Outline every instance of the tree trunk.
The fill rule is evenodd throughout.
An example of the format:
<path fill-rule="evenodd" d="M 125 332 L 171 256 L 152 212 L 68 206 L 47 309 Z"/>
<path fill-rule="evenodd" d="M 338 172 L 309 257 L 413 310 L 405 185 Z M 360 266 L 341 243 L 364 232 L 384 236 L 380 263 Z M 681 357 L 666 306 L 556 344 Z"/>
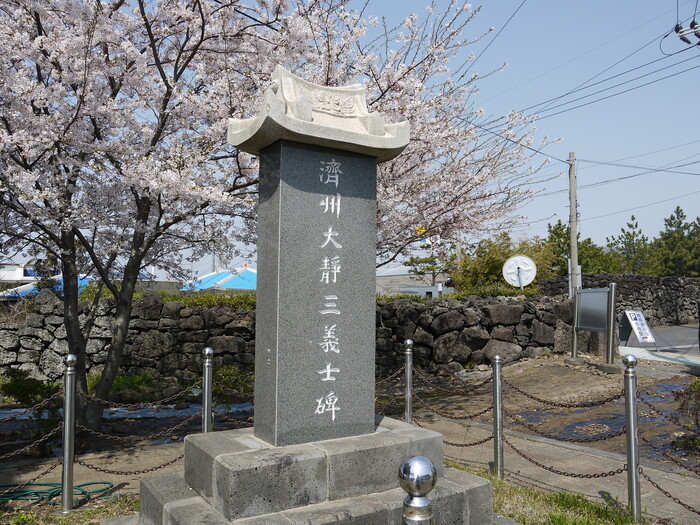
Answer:
<path fill-rule="evenodd" d="M 120 292 L 117 298 L 113 330 L 106 361 L 100 379 L 95 388 L 94 397 L 100 399 L 107 399 L 114 381 L 119 371 L 128 333 L 133 302 L 133 298 L 140 265 L 130 260 L 125 269 Z M 95 430 L 100 428 L 105 405 L 97 401 L 92 401 L 87 404 L 85 426 Z"/>

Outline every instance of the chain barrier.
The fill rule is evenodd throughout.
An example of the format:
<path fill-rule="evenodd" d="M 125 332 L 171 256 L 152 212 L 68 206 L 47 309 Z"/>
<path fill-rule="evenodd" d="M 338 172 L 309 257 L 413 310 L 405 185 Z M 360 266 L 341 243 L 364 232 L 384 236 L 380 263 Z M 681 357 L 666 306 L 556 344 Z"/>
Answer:
<path fill-rule="evenodd" d="M 659 416 L 677 425 L 687 431 L 693 433 L 691 434 L 697 435 L 698 433 L 697 429 L 694 429 L 684 424 L 674 416 L 666 414 L 654 406 L 649 402 L 642 397 L 640 392 L 637 392 L 637 398 L 643 403 L 651 410 Z"/>
<path fill-rule="evenodd" d="M 462 394 L 466 394 L 470 393 L 487 384 L 492 381 L 492 377 L 490 376 L 479 382 L 464 388 L 457 388 L 451 389 L 437 386 L 426 377 L 416 368 L 412 366 L 412 370 L 429 386 L 435 390 L 446 393 L 456 395 Z"/>
<path fill-rule="evenodd" d="M 398 399 L 404 395 L 403 391 L 398 393 L 391 399 L 387 402 L 382 405 L 377 406 L 376 409 L 378 413 L 384 415 L 384 410 L 390 406 Z"/>
<path fill-rule="evenodd" d="M 201 386 L 203 381 L 201 379 L 189 387 L 173 395 L 163 399 L 151 402 L 138 403 L 130 404 L 114 402 L 98 398 L 78 391 L 77 394 L 87 400 L 99 403 L 110 408 L 123 408 L 137 410 L 137 409 L 146 408 L 155 405 L 164 405 L 181 397 L 192 390 Z"/>
<path fill-rule="evenodd" d="M 6 459 L 20 454 L 25 451 L 30 449 L 35 446 L 40 445 L 50 440 L 52 436 L 63 429 L 63 422 L 60 422 L 56 428 L 50 432 L 34 442 L 27 445 L 19 449 L 9 453 L 0 456 L 0 460 Z"/>
<path fill-rule="evenodd" d="M 18 413 L 10 416 L 5 417 L 0 419 L 0 423 L 8 422 L 18 418 L 23 415 L 40 409 L 61 397 L 63 393 L 63 389 L 61 387 L 57 392 L 30 408 L 25 409 Z"/>
<path fill-rule="evenodd" d="M 381 380 L 375 382 L 375 387 L 378 387 L 394 379 L 402 373 L 403 373 L 405 369 L 405 365 L 399 369 L 395 372 L 389 376 Z"/>
<path fill-rule="evenodd" d="M 443 444 L 452 446 L 458 448 L 462 448 L 473 447 L 484 444 L 494 439 L 493 433 L 486 438 L 482 440 L 470 443 L 461 443 L 453 442 L 443 439 Z M 422 428 L 426 429 L 429 428 L 414 419 L 413 423 Z"/>
<path fill-rule="evenodd" d="M 626 433 L 626 427 L 622 427 L 622 430 L 602 435 L 585 438 L 566 438 L 543 432 L 531 425 L 523 421 L 519 421 L 515 416 L 503 408 L 503 412 L 509 417 L 511 421 L 528 429 L 534 433 L 543 437 L 563 442 L 578 443 L 589 443 L 601 441 L 618 437 Z"/>
<path fill-rule="evenodd" d="M 601 406 L 608 403 L 612 402 L 624 397 L 624 391 L 613 396 L 597 401 L 578 403 L 561 403 L 543 399 L 528 393 L 520 389 L 507 380 L 502 376 L 501 378 L 504 383 L 517 392 L 528 398 L 546 405 L 564 408 L 585 408 Z"/>
<path fill-rule="evenodd" d="M 524 459 L 533 464 L 550 472 L 564 476 L 582 479 L 602 478 L 624 473 L 627 469 L 627 465 L 615 470 L 601 473 L 589 474 L 580 474 L 563 471 L 545 465 L 527 456 L 521 451 L 518 449 L 504 437 L 504 442 L 520 456 Z"/>
<path fill-rule="evenodd" d="M 201 416 L 201 409 L 194 414 L 190 416 L 181 422 L 171 427 L 153 434 L 142 436 L 123 437 L 106 434 L 102 432 L 88 428 L 78 423 L 76 425 L 76 429 L 98 437 L 124 443 L 132 443 L 136 440 L 151 440 L 160 438 L 179 430 L 196 419 Z"/>
<path fill-rule="evenodd" d="M 47 475 L 58 467 L 63 462 L 63 458 L 60 457 L 52 464 L 45 470 L 35 477 L 28 481 L 13 486 L 9 489 L 0 492 L 0 498 L 2 498 L 10 493 L 18 491 L 34 483 L 38 480 Z"/>
<path fill-rule="evenodd" d="M 144 474 L 156 471 L 169 466 L 179 461 L 184 458 L 184 454 L 182 454 L 177 457 L 169 461 L 157 466 L 137 471 L 122 471 L 109 469 L 97 466 L 83 461 L 76 457 L 75 462 L 82 466 L 92 470 L 108 474 L 116 475 L 131 476 Z"/>
<path fill-rule="evenodd" d="M 476 413 L 468 415 L 462 416 L 455 416 L 438 410 L 429 406 L 421 397 L 414 393 L 414 396 L 423 407 L 432 412 L 440 416 L 448 419 L 457 420 L 463 420 L 474 419 L 478 417 L 487 413 L 493 409 L 493 405 L 491 405 L 485 409 Z"/>
<path fill-rule="evenodd" d="M 668 451 L 664 451 L 657 447 L 640 433 L 638 433 L 638 437 L 658 453 L 659 453 L 677 465 L 687 470 L 696 474 L 700 475 L 700 469 L 686 465 L 669 454 Z"/>
<path fill-rule="evenodd" d="M 645 478 L 648 482 L 663 494 L 676 503 L 688 510 L 696 514 L 700 515 L 700 511 L 697 510 L 691 506 L 683 502 L 676 497 L 675 497 L 652 480 L 648 475 L 644 473 L 642 467 L 639 467 L 639 472 L 641 476 Z"/>

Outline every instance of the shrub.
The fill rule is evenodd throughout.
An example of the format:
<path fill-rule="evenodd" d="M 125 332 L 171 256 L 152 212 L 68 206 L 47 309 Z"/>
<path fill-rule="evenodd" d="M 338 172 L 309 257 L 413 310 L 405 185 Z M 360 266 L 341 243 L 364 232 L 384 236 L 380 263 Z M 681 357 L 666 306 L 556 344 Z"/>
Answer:
<path fill-rule="evenodd" d="M 252 399 L 254 391 L 254 376 L 253 372 L 241 370 L 237 365 L 226 365 L 214 371 L 213 380 L 213 389 L 212 391 L 214 403 L 227 403 L 244 401 L 248 401 Z"/>

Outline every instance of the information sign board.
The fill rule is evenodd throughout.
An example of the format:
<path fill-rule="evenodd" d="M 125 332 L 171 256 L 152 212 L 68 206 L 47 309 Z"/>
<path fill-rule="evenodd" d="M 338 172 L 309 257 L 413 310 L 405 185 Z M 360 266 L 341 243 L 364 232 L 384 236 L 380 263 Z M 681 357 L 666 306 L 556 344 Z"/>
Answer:
<path fill-rule="evenodd" d="M 648 324 L 642 312 L 638 310 L 625 310 L 626 317 L 639 342 L 642 343 L 655 343 L 655 340 Z"/>

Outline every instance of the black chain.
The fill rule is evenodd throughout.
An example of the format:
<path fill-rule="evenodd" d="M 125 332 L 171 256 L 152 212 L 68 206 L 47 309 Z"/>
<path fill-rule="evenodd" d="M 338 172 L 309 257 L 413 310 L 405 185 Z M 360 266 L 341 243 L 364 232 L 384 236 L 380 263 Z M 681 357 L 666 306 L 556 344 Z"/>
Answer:
<path fill-rule="evenodd" d="M 10 494 L 10 493 L 18 491 L 30 485 L 51 472 L 57 468 L 63 462 L 63 458 L 60 457 L 44 471 L 35 477 L 28 481 L 15 485 L 8 489 L 4 491 L 0 492 L 0 497 Z"/>
<path fill-rule="evenodd" d="M 386 383 L 392 380 L 402 373 L 405 369 L 405 365 L 399 369 L 395 372 L 389 376 L 375 383 L 375 387 L 378 387 L 385 383 Z"/>
<path fill-rule="evenodd" d="M 18 455 L 27 450 L 33 447 L 44 443 L 50 440 L 51 437 L 58 432 L 63 428 L 63 422 L 60 422 L 56 428 L 38 440 L 12 452 L 0 456 L 0 460 L 9 458 Z"/>
<path fill-rule="evenodd" d="M 464 388 L 446 388 L 440 387 L 431 382 L 428 378 L 423 375 L 417 368 L 413 367 L 412 369 L 416 374 L 419 377 L 428 385 L 435 390 L 455 395 L 460 394 L 466 394 L 470 393 L 487 384 L 492 381 L 492 377 L 490 376 L 479 382 Z"/>
<path fill-rule="evenodd" d="M 700 469 L 696 468 L 686 465 L 669 454 L 668 451 L 663 451 L 657 447 L 647 439 L 640 433 L 638 433 L 638 437 L 647 444 L 653 449 L 677 465 L 683 468 L 696 474 L 700 475 Z"/>
<path fill-rule="evenodd" d="M 639 466 L 639 473 L 653 486 L 663 494 L 672 500 L 686 509 L 696 514 L 700 515 L 700 511 L 699 511 L 675 497 L 673 496 L 667 491 L 662 488 L 656 483 L 652 480 L 644 473 L 642 468 Z"/>
<path fill-rule="evenodd" d="M 425 408 L 430 411 L 440 416 L 448 419 L 459 420 L 466 420 L 473 419 L 480 416 L 485 414 L 493 409 L 493 405 L 492 405 L 477 413 L 463 416 L 456 416 L 443 412 L 431 407 L 414 392 L 414 396 L 419 403 Z"/>
<path fill-rule="evenodd" d="M 648 407 L 655 413 L 661 417 L 679 426 L 685 430 L 694 434 L 697 435 L 698 433 L 697 429 L 694 429 L 684 424 L 674 416 L 666 414 L 654 406 L 649 402 L 643 398 L 639 392 L 637 392 L 637 398 Z"/>
<path fill-rule="evenodd" d="M 627 464 L 623 465 L 623 467 L 613 471 L 591 474 L 580 474 L 563 471 L 547 466 L 527 456 L 508 441 L 504 435 L 503 439 L 506 444 L 516 452 L 519 456 L 541 468 L 553 473 L 569 477 L 584 479 L 600 478 L 607 477 L 623 473 L 627 470 Z"/>
<path fill-rule="evenodd" d="M 16 414 L 9 416 L 0 419 L 0 423 L 7 422 L 16 419 L 21 416 L 30 412 L 38 410 L 49 404 L 53 401 L 62 396 L 63 392 L 63 389 L 59 389 L 58 391 L 48 398 L 45 399 L 34 406 L 26 409 Z"/>
<path fill-rule="evenodd" d="M 190 423 L 202 414 L 201 408 L 199 411 L 174 426 L 150 435 L 122 437 L 106 434 L 86 427 L 80 424 L 76 424 L 76 428 L 81 431 L 86 432 L 100 438 L 108 439 L 125 443 L 131 443 L 136 440 L 148 440 L 157 439 L 180 429 Z"/>
<path fill-rule="evenodd" d="M 400 392 L 390 400 L 382 405 L 377 406 L 377 412 L 380 414 L 384 414 L 384 410 L 394 403 L 397 399 L 404 395 L 404 393 Z"/>
<path fill-rule="evenodd" d="M 586 408 L 600 406 L 619 399 L 624 396 L 624 392 L 598 401 L 585 402 L 581 403 L 561 403 L 543 399 L 523 391 L 508 381 L 502 376 L 501 377 L 502 381 L 511 388 L 517 392 L 535 401 L 551 406 L 566 408 Z"/>
<path fill-rule="evenodd" d="M 518 420 L 514 415 L 509 412 L 504 408 L 502 408 L 503 412 L 515 423 L 525 427 L 534 433 L 547 438 L 559 441 L 574 443 L 589 443 L 601 441 L 617 437 L 624 435 L 626 431 L 626 427 L 623 427 L 621 431 L 614 432 L 602 435 L 585 438 L 565 438 L 544 432 L 529 424 L 523 421 Z"/>
<path fill-rule="evenodd" d="M 163 399 L 151 402 L 137 403 L 133 404 L 119 403 L 106 400 L 91 396 L 81 392 L 78 392 L 78 394 L 89 401 L 93 401 L 108 407 L 113 408 L 139 409 L 157 405 L 164 405 L 181 397 L 195 388 L 201 386 L 202 382 L 201 379 L 189 387 L 173 395 Z"/>
<path fill-rule="evenodd" d="M 468 443 L 459 443 L 448 441 L 443 439 L 443 444 L 448 445 L 455 447 L 460 448 L 472 447 L 484 444 L 493 439 L 494 439 L 493 434 L 482 440 L 476 442 Z M 428 428 L 416 420 L 414 418 L 413 423 L 422 428 Z"/>
<path fill-rule="evenodd" d="M 184 458 L 184 454 L 182 454 L 177 457 L 167 462 L 157 466 L 137 471 L 121 471 L 103 468 L 88 463 L 76 458 L 75 462 L 87 468 L 100 472 L 114 475 L 133 476 L 153 472 L 171 465 Z"/>

